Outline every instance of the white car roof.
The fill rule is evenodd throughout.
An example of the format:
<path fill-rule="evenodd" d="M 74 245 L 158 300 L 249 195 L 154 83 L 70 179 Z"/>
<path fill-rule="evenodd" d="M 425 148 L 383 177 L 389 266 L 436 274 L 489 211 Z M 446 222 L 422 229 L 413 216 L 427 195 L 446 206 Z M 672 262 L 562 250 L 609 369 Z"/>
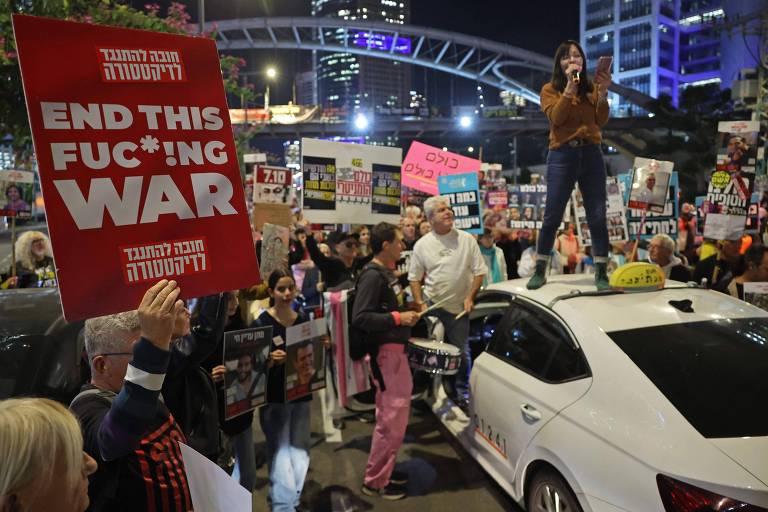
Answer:
<path fill-rule="evenodd" d="M 526 290 L 527 279 L 519 279 L 493 284 L 487 289 L 503 291 L 524 297 L 565 316 L 577 314 L 591 320 L 606 332 L 661 325 L 729 318 L 767 317 L 768 313 L 747 303 L 719 292 L 691 287 L 677 281 L 667 281 L 664 290 L 656 291 L 563 298 L 568 295 L 596 291 L 593 275 L 584 274 L 549 276 L 546 285 L 537 290 Z M 687 313 L 670 305 L 668 301 L 680 301 L 687 299 L 692 301 L 693 313 Z"/>

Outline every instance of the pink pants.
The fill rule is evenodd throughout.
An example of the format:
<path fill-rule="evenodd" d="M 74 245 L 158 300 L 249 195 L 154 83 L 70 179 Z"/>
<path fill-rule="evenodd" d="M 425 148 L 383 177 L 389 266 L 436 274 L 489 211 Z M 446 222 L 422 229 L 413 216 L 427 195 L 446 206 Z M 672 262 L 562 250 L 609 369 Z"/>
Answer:
<path fill-rule="evenodd" d="M 371 450 L 366 468 L 364 482 L 368 487 L 379 489 L 387 486 L 396 462 L 397 454 L 402 444 L 409 417 L 413 382 L 404 346 L 399 344 L 387 344 L 380 347 L 377 359 L 386 388 L 383 392 L 376 381 L 376 425 L 373 433 Z"/>

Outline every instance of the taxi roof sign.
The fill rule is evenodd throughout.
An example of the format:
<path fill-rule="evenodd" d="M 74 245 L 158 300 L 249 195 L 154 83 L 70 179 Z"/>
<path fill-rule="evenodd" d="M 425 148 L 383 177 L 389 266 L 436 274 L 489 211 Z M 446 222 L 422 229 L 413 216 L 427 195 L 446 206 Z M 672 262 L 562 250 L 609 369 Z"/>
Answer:
<path fill-rule="evenodd" d="M 623 265 L 615 270 L 610 277 L 609 284 L 612 289 L 629 292 L 638 292 L 656 290 L 663 288 L 665 281 L 665 275 L 661 268 L 656 264 L 644 262 L 634 262 Z"/>

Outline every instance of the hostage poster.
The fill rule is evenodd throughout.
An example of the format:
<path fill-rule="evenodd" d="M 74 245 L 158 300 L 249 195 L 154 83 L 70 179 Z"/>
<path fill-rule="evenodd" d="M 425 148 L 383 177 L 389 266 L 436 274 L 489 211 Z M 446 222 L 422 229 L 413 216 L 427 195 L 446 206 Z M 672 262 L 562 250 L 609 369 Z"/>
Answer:
<path fill-rule="evenodd" d="M 321 338 L 326 335 L 327 331 L 325 318 L 319 318 L 286 328 L 286 356 L 285 384 L 286 402 L 309 394 L 325 387 L 325 350 Z"/>
<path fill-rule="evenodd" d="M 666 234 L 676 240 L 678 229 L 678 200 L 679 180 L 677 172 L 673 171 L 671 175 L 663 211 L 661 213 L 647 212 L 643 231 L 639 238 L 648 240 L 658 234 Z M 642 221 L 643 209 L 627 208 L 627 225 L 629 238 L 633 239 L 637 237 Z M 625 173 L 617 177 L 625 202 L 627 202 L 632 181 L 632 173 Z"/>
<path fill-rule="evenodd" d="M 508 189 L 508 197 L 509 227 L 513 229 L 541 229 L 543 222 L 545 209 L 547 188 L 546 185 L 537 184 L 535 185 L 511 185 Z"/>
<path fill-rule="evenodd" d="M 718 123 L 718 129 L 717 142 L 718 148 L 716 161 L 718 165 L 728 165 L 731 169 L 754 173 L 756 169 L 757 161 L 764 159 L 764 148 L 760 143 L 759 133 L 760 127 L 759 121 L 724 121 Z"/>
<path fill-rule="evenodd" d="M 26 100 L 39 169 L 65 318 L 69 321 L 135 309 L 149 286 L 163 278 L 177 280 L 184 297 L 197 297 L 221 291 L 247 287 L 258 282 L 259 276 L 215 42 L 209 39 L 102 26 L 21 15 L 12 16 Z"/>
<path fill-rule="evenodd" d="M 755 178 L 755 174 L 750 172 L 742 172 L 736 164 L 717 164 L 716 169 L 711 175 L 705 200 L 707 205 L 707 210 L 704 227 L 704 237 L 712 239 L 737 239 L 741 237 L 744 231 L 750 207 Z"/>
<path fill-rule="evenodd" d="M 6 171 L 0 171 L 0 188 L 4 193 L 0 198 L 0 216 L 15 217 L 30 217 L 34 200 L 34 173 L 28 171 L 8 170 Z"/>
<path fill-rule="evenodd" d="M 223 356 L 225 369 L 225 419 L 231 419 L 254 409 L 266 401 L 266 395 L 268 360 L 270 345 L 272 341 L 272 327 L 253 328 L 224 332 L 224 352 Z"/>
<path fill-rule="evenodd" d="M 606 180 L 606 220 L 608 230 L 609 242 L 620 242 L 628 240 L 626 213 L 623 198 L 618 181 L 616 177 L 608 177 Z M 575 208 L 575 221 L 580 242 L 584 246 L 591 246 L 592 242 L 591 235 L 587 220 L 586 209 L 584 208 L 583 199 L 581 192 L 577 186 L 572 194 L 572 203 Z"/>
<path fill-rule="evenodd" d="M 631 189 L 629 194 L 628 207 L 633 209 L 646 210 L 657 213 L 663 213 L 665 206 L 673 166 L 673 162 L 637 157 L 634 162 L 631 185 Z"/>
<path fill-rule="evenodd" d="M 400 169 L 402 158 L 402 149 L 398 148 L 336 142 L 304 138 L 302 142 L 301 166 L 303 181 L 302 208 L 305 217 L 313 223 L 349 223 L 352 218 L 356 223 L 375 224 L 384 221 L 397 224 L 399 220 L 402 189 Z"/>

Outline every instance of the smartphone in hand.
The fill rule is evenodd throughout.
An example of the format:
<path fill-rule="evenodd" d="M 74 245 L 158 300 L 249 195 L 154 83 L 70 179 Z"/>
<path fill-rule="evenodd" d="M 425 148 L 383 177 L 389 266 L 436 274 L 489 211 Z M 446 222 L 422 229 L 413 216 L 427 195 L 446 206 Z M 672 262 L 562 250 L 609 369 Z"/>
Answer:
<path fill-rule="evenodd" d="M 601 72 L 605 72 L 611 75 L 612 68 L 612 64 L 613 56 L 601 56 L 598 61 L 596 70 L 596 74 Z"/>

